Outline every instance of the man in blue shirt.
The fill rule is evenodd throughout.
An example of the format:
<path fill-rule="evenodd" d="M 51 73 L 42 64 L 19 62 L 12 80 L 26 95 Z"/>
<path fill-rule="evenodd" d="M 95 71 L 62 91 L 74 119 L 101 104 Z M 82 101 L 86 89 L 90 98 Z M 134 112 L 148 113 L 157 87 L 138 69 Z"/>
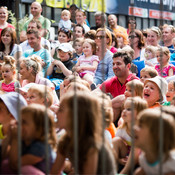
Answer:
<path fill-rule="evenodd" d="M 28 50 L 23 53 L 23 56 L 27 58 L 27 57 L 32 55 L 34 54 L 41 57 L 42 61 L 42 68 L 43 68 L 42 70 L 44 77 L 46 73 L 48 68 L 49 67 L 51 63 L 51 59 L 52 59 L 50 54 L 48 50 L 43 48 L 41 44 L 41 36 L 40 36 L 38 31 L 34 30 L 30 30 L 28 31 L 27 32 L 27 36 L 28 42 L 32 49 L 33 50 Z"/>

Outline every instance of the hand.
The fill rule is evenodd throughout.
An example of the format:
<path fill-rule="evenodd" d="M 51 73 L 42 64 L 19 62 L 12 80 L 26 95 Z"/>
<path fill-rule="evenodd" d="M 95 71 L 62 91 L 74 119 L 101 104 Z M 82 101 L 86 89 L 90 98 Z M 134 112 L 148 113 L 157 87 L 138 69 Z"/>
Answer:
<path fill-rule="evenodd" d="M 42 58 L 41 65 L 43 68 L 46 64 Z"/>
<path fill-rule="evenodd" d="M 18 134 L 18 125 L 16 120 L 11 120 L 13 121 L 10 121 L 9 136 L 10 134 L 11 139 L 16 139 Z"/>
<path fill-rule="evenodd" d="M 82 68 L 80 66 L 76 68 L 76 72 L 79 72 L 77 73 L 82 72 Z"/>
<path fill-rule="evenodd" d="M 124 158 L 119 159 L 119 163 L 122 165 L 125 165 L 128 159 L 128 156 L 127 156 Z"/>

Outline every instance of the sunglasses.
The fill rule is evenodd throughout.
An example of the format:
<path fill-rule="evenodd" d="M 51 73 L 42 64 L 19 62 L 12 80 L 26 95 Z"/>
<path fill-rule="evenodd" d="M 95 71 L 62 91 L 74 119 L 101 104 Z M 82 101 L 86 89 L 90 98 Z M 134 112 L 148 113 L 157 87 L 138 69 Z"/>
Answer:
<path fill-rule="evenodd" d="M 101 39 L 105 38 L 105 36 L 100 35 L 95 37 L 97 38 L 95 39 Z"/>
<path fill-rule="evenodd" d="M 134 35 L 130 35 L 129 38 L 133 39 L 139 36 Z"/>
<path fill-rule="evenodd" d="M 1 6 L 0 8 L 3 8 L 7 10 L 7 6 Z"/>
<path fill-rule="evenodd" d="M 71 31 L 65 28 L 60 28 L 60 31 L 62 31 L 66 33 L 69 33 Z"/>

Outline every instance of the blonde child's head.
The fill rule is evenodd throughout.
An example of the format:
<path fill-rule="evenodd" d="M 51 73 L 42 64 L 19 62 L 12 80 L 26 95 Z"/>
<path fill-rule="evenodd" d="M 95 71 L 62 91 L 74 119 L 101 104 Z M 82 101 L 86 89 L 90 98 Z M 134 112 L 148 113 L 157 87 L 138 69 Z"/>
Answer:
<path fill-rule="evenodd" d="M 167 101 L 171 102 L 175 94 L 175 81 L 173 80 L 171 80 L 168 84 L 168 90 L 166 94 L 166 97 Z"/>
<path fill-rule="evenodd" d="M 158 157 L 160 146 L 160 123 L 162 119 L 162 125 L 163 135 L 161 135 L 163 142 L 163 152 L 166 158 L 167 158 L 170 151 L 175 148 L 175 121 L 173 117 L 173 116 L 170 115 L 165 113 L 158 109 L 146 109 L 138 115 L 138 124 L 137 122 L 138 127 L 142 126 L 142 129 L 144 126 L 148 128 L 149 132 L 149 138 L 146 138 L 148 143 L 147 143 L 151 148 L 153 150 L 149 150 L 152 151 Z M 135 144 L 142 149 L 142 142 L 140 145 L 139 140 L 140 139 L 137 135 L 138 130 L 136 133 L 136 139 Z"/>
<path fill-rule="evenodd" d="M 141 81 L 137 80 L 131 80 L 133 81 L 128 81 L 130 82 L 126 83 L 126 89 L 124 93 L 125 97 L 127 98 L 128 97 L 132 97 L 132 89 L 133 91 L 133 96 L 138 96 L 142 97 L 143 95 L 143 89 L 144 85 Z"/>
<path fill-rule="evenodd" d="M 28 120 L 33 121 L 34 127 L 34 131 L 29 131 L 27 132 L 33 132 L 35 133 L 32 136 L 34 141 L 36 139 L 42 142 L 45 142 L 45 118 L 47 115 L 48 121 L 48 132 L 47 134 L 48 138 L 48 142 L 52 147 L 52 148 L 56 149 L 57 142 L 55 129 L 54 124 L 54 116 L 53 116 L 51 111 L 43 105 L 35 104 L 31 104 L 21 110 L 22 124 L 22 135 L 23 133 L 22 137 L 24 141 L 29 141 L 28 138 L 25 133 L 26 133 L 24 125 L 28 124 Z"/>
<path fill-rule="evenodd" d="M 134 57 L 134 50 L 128 45 L 125 46 L 120 50 L 127 53 L 132 59 L 133 61 Z"/>
<path fill-rule="evenodd" d="M 96 44 L 94 40 L 90 39 L 85 39 L 83 43 L 83 50 L 85 46 L 85 45 L 90 44 L 92 49 L 92 55 L 95 55 L 96 53 Z"/>
<path fill-rule="evenodd" d="M 12 79 L 15 78 L 16 74 L 16 62 L 15 58 L 14 58 L 11 56 L 5 56 L 4 59 L 4 63 L 3 61 L 1 69 L 2 73 L 2 78 L 4 79 L 8 78 Z M 7 75 L 7 72 L 10 72 L 13 74 L 9 75 L 9 73 L 8 74 L 8 76 L 5 76 L 6 73 Z"/>
<path fill-rule="evenodd" d="M 152 67 L 147 67 L 143 68 L 140 72 L 140 80 L 143 84 L 144 83 L 146 79 L 150 78 L 154 78 L 154 77 L 158 76 L 158 72 Z"/>
<path fill-rule="evenodd" d="M 51 88 L 47 86 L 39 84 L 35 85 L 32 85 L 29 89 L 27 93 L 27 98 L 28 96 L 27 100 L 28 104 L 35 103 L 42 104 L 46 104 L 49 108 L 53 103 L 53 93 Z"/>
<path fill-rule="evenodd" d="M 69 20 L 70 20 L 71 16 L 71 14 L 69 10 L 64 9 L 61 13 L 61 18 L 66 21 Z"/>
<path fill-rule="evenodd" d="M 121 126 L 121 128 L 125 126 L 127 126 L 127 124 L 131 124 L 132 118 L 132 111 L 133 109 L 134 119 L 137 120 L 137 115 L 142 111 L 147 108 L 148 108 L 148 104 L 147 104 L 146 100 L 142 99 L 142 98 L 138 96 L 136 97 L 129 97 L 125 100 L 124 104 L 124 108 L 122 112 L 121 116 L 124 122 L 123 123 Z"/>
<path fill-rule="evenodd" d="M 155 46 L 149 45 L 145 48 L 145 58 L 148 59 L 148 60 L 153 58 L 156 57 L 156 52 L 157 48 Z"/>
<path fill-rule="evenodd" d="M 156 54 L 157 60 L 160 64 L 167 64 L 169 62 L 170 58 L 170 52 L 168 48 L 166 47 L 159 47 L 157 50 Z"/>

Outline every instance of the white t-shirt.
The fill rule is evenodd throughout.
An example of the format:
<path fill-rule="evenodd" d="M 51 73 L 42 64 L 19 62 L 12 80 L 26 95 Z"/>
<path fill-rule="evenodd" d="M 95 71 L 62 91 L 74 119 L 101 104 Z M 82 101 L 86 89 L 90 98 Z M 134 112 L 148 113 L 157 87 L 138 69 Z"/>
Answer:
<path fill-rule="evenodd" d="M 142 152 L 139 157 L 139 163 L 140 165 L 143 169 L 146 174 L 147 175 L 159 175 L 160 163 L 159 161 L 154 162 L 156 163 L 150 164 L 148 163 L 145 156 L 144 152 Z M 173 172 L 175 172 L 175 151 L 172 151 L 170 154 L 169 158 L 164 162 L 163 161 L 162 168 L 162 172 L 163 174 Z"/>

